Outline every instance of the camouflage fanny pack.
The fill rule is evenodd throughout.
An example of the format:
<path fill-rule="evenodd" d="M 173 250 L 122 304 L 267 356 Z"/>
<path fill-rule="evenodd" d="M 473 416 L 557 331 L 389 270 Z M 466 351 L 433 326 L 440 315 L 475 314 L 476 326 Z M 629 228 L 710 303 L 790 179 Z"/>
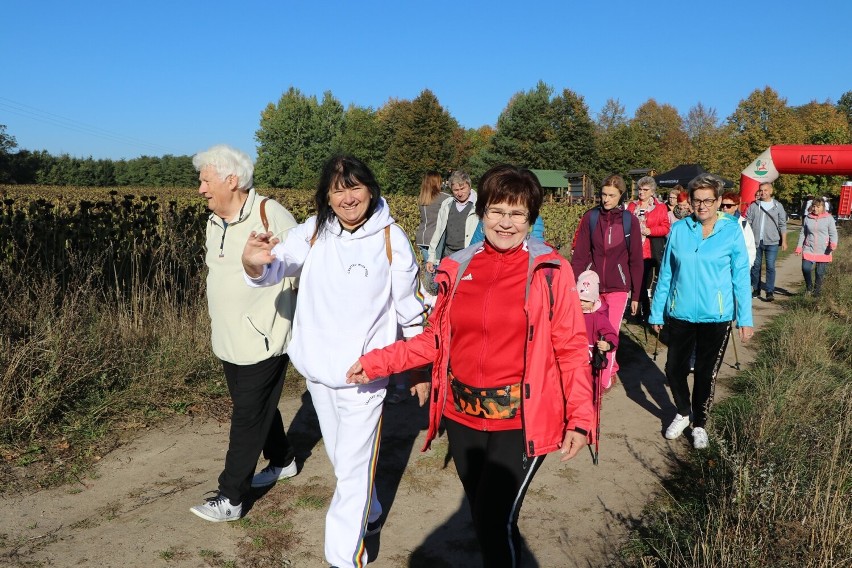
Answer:
<path fill-rule="evenodd" d="M 521 382 L 504 387 L 490 388 L 480 388 L 467 385 L 456 379 L 450 372 L 449 374 L 450 383 L 456 411 L 473 416 L 489 419 L 510 419 L 516 416 L 521 404 Z"/>

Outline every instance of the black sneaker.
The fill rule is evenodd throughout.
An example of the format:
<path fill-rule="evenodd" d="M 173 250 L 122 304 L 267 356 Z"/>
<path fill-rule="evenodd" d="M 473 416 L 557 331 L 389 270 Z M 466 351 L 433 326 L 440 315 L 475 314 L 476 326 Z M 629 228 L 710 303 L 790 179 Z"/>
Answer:
<path fill-rule="evenodd" d="M 752 292 L 752 297 L 755 298 L 759 297 L 760 295 L 760 290 L 758 289 L 754 289 Z"/>
<path fill-rule="evenodd" d="M 366 529 L 364 535 L 365 538 L 378 534 L 382 530 L 383 526 L 383 522 L 381 518 L 378 520 L 367 524 Z"/>
<path fill-rule="evenodd" d="M 773 302 L 774 300 L 774 294 L 772 293 L 767 293 L 765 299 L 766 302 Z"/>

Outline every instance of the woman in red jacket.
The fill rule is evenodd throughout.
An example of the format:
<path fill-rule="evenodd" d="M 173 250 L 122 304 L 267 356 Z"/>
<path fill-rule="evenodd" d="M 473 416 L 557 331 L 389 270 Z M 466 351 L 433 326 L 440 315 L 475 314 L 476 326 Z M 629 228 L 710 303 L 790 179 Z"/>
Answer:
<path fill-rule="evenodd" d="M 430 422 L 425 450 L 429 446 L 443 417 L 449 441 L 449 448 L 468 500 L 485 567 L 520 565 L 521 540 L 517 525 L 519 510 L 530 482 L 546 454 L 560 449 L 563 461 L 573 458 L 588 441 L 595 420 L 585 324 L 570 264 L 544 242 L 528 236 L 543 200 L 538 179 L 528 170 L 502 164 L 489 170 L 481 180 L 476 212 L 483 222 L 485 241 L 466 248 L 442 260 L 437 273 L 438 299 L 423 334 L 362 356 L 349 370 L 349 383 L 365 383 L 376 378 L 433 363 L 432 382 L 416 386 L 423 402 L 431 394 Z"/>
<path fill-rule="evenodd" d="M 650 301 L 655 275 L 659 269 L 662 253 L 671 225 L 666 205 L 656 197 L 657 184 L 653 177 L 646 176 L 639 179 L 637 183 L 638 191 L 638 199 L 628 204 L 628 210 L 639 219 L 642 244 L 643 270 L 641 301 L 643 321 L 647 321 L 650 311 Z"/>

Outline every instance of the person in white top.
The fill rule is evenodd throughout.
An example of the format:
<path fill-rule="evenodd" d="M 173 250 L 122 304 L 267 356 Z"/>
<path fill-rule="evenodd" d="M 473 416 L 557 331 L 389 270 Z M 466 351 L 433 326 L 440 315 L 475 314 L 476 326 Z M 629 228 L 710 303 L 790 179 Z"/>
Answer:
<path fill-rule="evenodd" d="M 427 312 L 420 290 L 418 265 L 407 235 L 393 220 L 372 172 L 361 161 L 350 156 L 336 156 L 325 165 L 315 197 L 317 214 L 291 230 L 283 243 L 268 234 L 253 233 L 247 241 L 242 258 L 247 283 L 251 286 L 269 286 L 288 276 L 301 275 L 291 343 L 287 351 L 296 369 L 304 376 L 318 417 L 325 448 L 334 468 L 337 484 L 325 521 L 325 558 L 331 565 L 342 568 L 365 566 L 368 561 L 363 539 L 381 530 L 382 508 L 376 496 L 374 480 L 381 430 L 381 415 L 388 381 L 386 377 L 366 385 L 347 385 L 345 376 L 351 362 L 369 351 L 394 343 L 400 326 L 406 338 L 421 332 Z"/>
<path fill-rule="evenodd" d="M 722 195 L 721 208 L 722 212 L 731 215 L 737 219 L 742 230 L 746 245 L 750 267 L 754 264 L 756 257 L 756 245 L 752 228 L 746 219 L 742 216 L 739 208 L 740 200 L 738 194 L 731 192 L 727 192 Z"/>

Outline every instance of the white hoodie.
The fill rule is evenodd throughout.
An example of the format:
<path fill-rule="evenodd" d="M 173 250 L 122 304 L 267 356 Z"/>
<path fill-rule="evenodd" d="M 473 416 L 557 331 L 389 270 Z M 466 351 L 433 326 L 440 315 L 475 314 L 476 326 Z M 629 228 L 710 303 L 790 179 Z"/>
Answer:
<path fill-rule="evenodd" d="M 337 218 L 331 220 L 311 247 L 310 241 L 315 231 L 316 217 L 312 217 L 288 232 L 286 240 L 273 248 L 272 253 L 277 259 L 256 279 L 245 276 L 250 286 L 269 286 L 288 276 L 301 276 L 292 337 L 287 351 L 294 366 L 307 379 L 333 388 L 358 387 L 346 384 L 346 371 L 360 356 L 373 349 L 384 347 L 395 341 L 400 325 L 406 338 L 421 333 L 427 311 L 419 285 L 418 265 L 407 235 L 391 218 L 386 201 L 382 198 L 372 215 L 363 226 L 352 233 L 342 230 Z M 387 257 L 384 229 L 390 225 L 392 264 Z"/>

